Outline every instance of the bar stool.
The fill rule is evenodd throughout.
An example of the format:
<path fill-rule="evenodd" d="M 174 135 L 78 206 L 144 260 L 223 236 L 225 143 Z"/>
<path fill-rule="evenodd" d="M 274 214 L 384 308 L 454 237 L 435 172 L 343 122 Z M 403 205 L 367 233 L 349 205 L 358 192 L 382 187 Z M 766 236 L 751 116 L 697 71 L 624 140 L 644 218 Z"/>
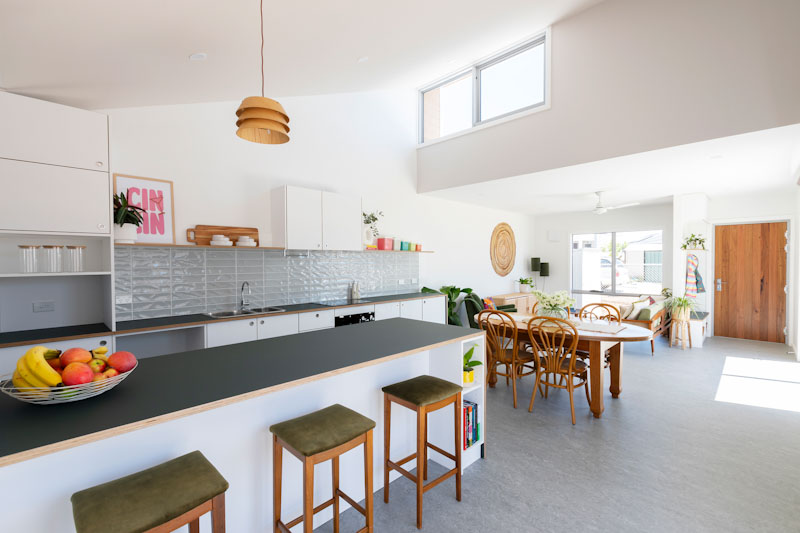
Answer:
<path fill-rule="evenodd" d="M 290 533 L 290 528 L 302 522 L 305 533 L 313 532 L 313 515 L 332 505 L 334 533 L 339 533 L 339 497 L 346 501 L 366 518 L 366 526 L 357 533 L 373 533 L 373 515 L 372 432 L 376 423 L 369 418 L 338 404 L 270 426 L 273 437 L 273 495 L 274 533 Z M 285 448 L 303 463 L 303 514 L 285 525 L 281 517 L 282 453 Z M 365 508 L 339 489 L 339 456 L 360 444 L 364 444 Z M 332 459 L 332 498 L 316 507 L 313 503 L 314 465 Z"/>
<path fill-rule="evenodd" d="M 417 504 L 416 526 L 420 530 L 422 526 L 423 493 L 455 475 L 456 481 L 456 499 L 461 502 L 461 415 L 460 411 L 462 386 L 432 376 L 424 375 L 384 387 L 384 426 L 385 430 L 384 441 L 384 502 L 389 503 L 389 474 L 392 468 L 416 484 Z M 417 451 L 396 463 L 390 460 L 391 406 L 393 402 L 417 412 Z M 443 408 L 453 403 L 455 428 L 454 432 L 455 454 L 451 454 L 427 441 L 427 414 Z M 422 482 L 427 479 L 427 465 L 428 447 L 456 462 L 455 467 L 426 485 Z M 422 458 L 417 460 L 416 476 L 401 467 L 402 465 L 416 458 Z"/>
<path fill-rule="evenodd" d="M 74 521 L 77 533 L 168 533 L 188 524 L 190 533 L 199 533 L 199 516 L 211 511 L 212 533 L 225 533 L 225 492 L 229 486 L 228 482 L 198 450 L 188 454 L 131 475 L 74 493 L 71 498 Z"/>

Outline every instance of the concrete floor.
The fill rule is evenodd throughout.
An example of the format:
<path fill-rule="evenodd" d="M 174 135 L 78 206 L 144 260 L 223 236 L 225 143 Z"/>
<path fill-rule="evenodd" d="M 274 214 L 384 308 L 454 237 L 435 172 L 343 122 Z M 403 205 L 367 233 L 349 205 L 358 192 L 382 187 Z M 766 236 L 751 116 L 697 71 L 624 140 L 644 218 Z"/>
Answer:
<path fill-rule="evenodd" d="M 486 458 L 469 467 L 464 474 L 462 503 L 456 503 L 454 482 L 449 480 L 424 495 L 423 531 L 436 532 L 494 531 L 511 532 L 556 531 L 695 532 L 800 531 L 800 412 L 715 401 L 726 356 L 793 362 L 783 345 L 712 337 L 702 349 L 680 351 L 659 340 L 652 359 L 647 342 L 625 346 L 622 396 L 615 401 L 605 390 L 606 412 L 601 420 L 593 420 L 582 391 L 576 398 L 577 425 L 571 425 L 567 392 L 551 390 L 549 399 L 537 398 L 533 413 L 526 412 L 533 381 L 528 377 L 520 384 L 520 408 L 512 408 L 511 389 L 504 384 L 489 390 Z M 391 484 L 391 503 L 384 505 L 382 490 L 375 494 L 375 532 L 415 532 L 415 492 L 413 484 L 402 477 Z M 342 532 L 354 531 L 363 526 L 363 518 L 351 509 L 342 514 Z M 795 410 L 800 407 L 800 385 L 794 377 L 776 383 L 794 387 Z M 432 462 L 429 473 L 433 476 L 445 470 Z M 333 531 L 330 521 L 317 531 Z"/>

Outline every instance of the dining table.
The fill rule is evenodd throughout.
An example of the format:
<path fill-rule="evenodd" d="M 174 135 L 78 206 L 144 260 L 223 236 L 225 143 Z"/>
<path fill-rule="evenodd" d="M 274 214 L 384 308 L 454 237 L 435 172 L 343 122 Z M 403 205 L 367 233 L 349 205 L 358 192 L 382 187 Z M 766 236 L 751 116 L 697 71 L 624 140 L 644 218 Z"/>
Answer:
<path fill-rule="evenodd" d="M 578 334 L 577 350 L 589 353 L 590 408 L 595 418 L 601 418 L 604 411 L 604 378 L 605 357 L 607 353 L 610 373 L 610 392 L 613 398 L 618 398 L 622 391 L 623 343 L 628 342 L 650 341 L 652 333 L 649 329 L 631 324 L 600 321 L 581 321 L 573 318 L 569 320 L 576 327 Z M 508 314 L 515 323 L 521 339 L 529 339 L 528 323 L 534 315 L 525 313 L 513 312 Z M 493 387 L 497 381 L 493 363 L 489 370 L 489 386 Z"/>

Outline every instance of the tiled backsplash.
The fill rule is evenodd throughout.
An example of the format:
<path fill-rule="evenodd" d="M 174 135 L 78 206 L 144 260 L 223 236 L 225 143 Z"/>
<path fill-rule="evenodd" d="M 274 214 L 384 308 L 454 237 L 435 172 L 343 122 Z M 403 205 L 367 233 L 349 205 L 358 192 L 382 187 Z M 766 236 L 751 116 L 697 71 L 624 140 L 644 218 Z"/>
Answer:
<path fill-rule="evenodd" d="M 416 292 L 419 288 L 419 255 L 413 252 L 286 252 L 265 250 L 172 248 L 166 247 L 117 247 L 115 251 L 115 289 L 116 319 L 120 321 L 232 309 L 238 304 L 242 282 L 250 282 L 252 307 L 301 303 L 347 297 L 350 283 L 354 280 L 360 282 L 361 296 L 370 296 Z"/>

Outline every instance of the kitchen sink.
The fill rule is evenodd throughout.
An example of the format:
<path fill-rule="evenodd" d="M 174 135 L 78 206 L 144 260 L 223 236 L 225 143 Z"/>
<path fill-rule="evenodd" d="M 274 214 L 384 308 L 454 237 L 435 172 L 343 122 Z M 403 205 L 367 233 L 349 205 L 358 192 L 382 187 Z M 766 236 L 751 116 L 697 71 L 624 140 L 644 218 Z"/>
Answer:
<path fill-rule="evenodd" d="M 253 313 L 259 314 L 274 313 L 280 313 L 285 312 L 285 309 L 277 307 L 264 307 L 260 308 L 253 308 L 249 310 Z"/>
<path fill-rule="evenodd" d="M 206 313 L 206 315 L 212 318 L 227 318 L 241 316 L 245 316 L 255 314 L 255 310 L 233 310 L 229 311 L 221 311 Z"/>

